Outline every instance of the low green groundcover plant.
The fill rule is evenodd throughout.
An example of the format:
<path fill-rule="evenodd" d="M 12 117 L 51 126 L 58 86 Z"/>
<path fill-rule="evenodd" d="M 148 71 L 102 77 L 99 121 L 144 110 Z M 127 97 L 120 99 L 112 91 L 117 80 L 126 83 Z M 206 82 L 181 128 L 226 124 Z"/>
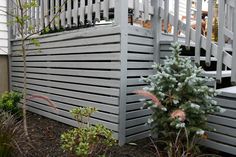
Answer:
<path fill-rule="evenodd" d="M 173 55 L 167 58 L 162 66 L 156 64 L 153 66 L 157 73 L 142 79 L 145 82 L 149 84 L 143 90 L 135 91 L 136 94 L 143 96 L 148 99 L 143 99 L 146 108 L 150 108 L 153 112 L 152 116 L 148 121 L 152 129 L 153 134 L 157 136 L 157 140 L 158 146 L 162 145 L 166 149 L 161 150 L 157 147 L 158 156 L 179 157 L 189 157 L 195 156 L 200 153 L 197 143 L 198 139 L 203 138 L 207 138 L 207 131 L 213 130 L 207 126 L 207 116 L 216 112 L 223 112 L 223 109 L 218 106 L 216 101 L 213 99 L 217 94 L 213 88 L 209 88 L 206 83 L 213 80 L 211 78 L 203 77 L 201 75 L 203 71 L 201 67 L 194 66 L 189 58 L 184 58 L 180 57 L 181 49 L 179 43 L 174 43 L 171 48 Z"/>
<path fill-rule="evenodd" d="M 97 110 L 94 108 L 87 107 L 85 108 L 77 108 L 70 111 L 73 116 L 77 121 L 79 125 L 79 127 L 73 129 L 66 132 L 61 135 L 62 149 L 72 155 L 75 155 L 79 157 L 87 157 L 104 156 L 108 148 L 113 146 L 116 142 L 114 138 L 112 136 L 112 131 L 111 131 L 100 124 L 94 125 L 94 126 L 89 124 L 89 120 L 90 116 Z"/>
<path fill-rule="evenodd" d="M 22 98 L 22 94 L 19 94 L 21 93 L 10 91 L 12 92 L 6 92 L 1 95 L 0 100 L 0 111 L 3 110 L 1 111 L 10 112 L 12 114 L 16 114 L 18 116 L 20 115 L 21 109 L 19 108 L 19 104 Z"/>

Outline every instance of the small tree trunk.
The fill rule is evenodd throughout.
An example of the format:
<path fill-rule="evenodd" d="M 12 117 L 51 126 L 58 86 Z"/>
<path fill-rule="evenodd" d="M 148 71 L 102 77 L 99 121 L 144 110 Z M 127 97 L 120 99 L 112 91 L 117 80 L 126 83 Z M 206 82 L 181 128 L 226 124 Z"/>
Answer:
<path fill-rule="evenodd" d="M 28 129 L 27 124 L 26 109 L 26 105 L 27 89 L 26 74 L 26 56 L 25 41 L 23 37 L 22 40 L 22 51 L 23 67 L 24 74 L 23 81 L 23 103 L 22 107 L 23 117 L 23 123 L 24 131 L 27 137 L 28 137 Z"/>

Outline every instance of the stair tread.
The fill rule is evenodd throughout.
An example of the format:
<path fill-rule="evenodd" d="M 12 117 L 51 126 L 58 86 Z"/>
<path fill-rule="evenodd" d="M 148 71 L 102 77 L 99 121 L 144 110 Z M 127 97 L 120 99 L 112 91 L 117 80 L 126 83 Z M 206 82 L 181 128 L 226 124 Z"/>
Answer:
<path fill-rule="evenodd" d="M 231 86 L 233 87 L 229 87 L 216 90 L 221 92 L 220 93 L 219 95 L 229 97 L 235 98 L 236 96 L 236 86 Z"/>
<path fill-rule="evenodd" d="M 211 77 L 215 78 L 217 74 L 217 71 L 204 71 L 203 74 L 205 76 Z M 223 72 L 222 70 L 222 75 L 223 79 L 225 77 L 231 77 L 231 70 L 225 70 Z"/>

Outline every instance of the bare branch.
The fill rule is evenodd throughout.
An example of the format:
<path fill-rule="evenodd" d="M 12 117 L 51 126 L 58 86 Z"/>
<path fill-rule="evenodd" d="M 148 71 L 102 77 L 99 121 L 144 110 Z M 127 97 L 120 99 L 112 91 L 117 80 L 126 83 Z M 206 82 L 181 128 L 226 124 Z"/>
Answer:
<path fill-rule="evenodd" d="M 61 5 L 56 13 L 53 17 L 49 22 L 47 26 L 43 27 L 46 28 L 51 27 L 49 26 L 53 23 L 51 22 L 54 22 L 56 17 L 58 16 L 60 12 L 62 7 L 67 3 L 67 0 L 65 0 L 62 5 Z M 27 38 L 24 39 L 27 39 L 32 36 L 36 34 L 42 33 L 44 30 L 45 29 L 42 29 L 37 31 L 33 33 L 32 33 L 25 37 Z"/>
<path fill-rule="evenodd" d="M 1 48 L 0 47 L 0 51 L 1 51 L 7 54 L 8 52 Z"/>

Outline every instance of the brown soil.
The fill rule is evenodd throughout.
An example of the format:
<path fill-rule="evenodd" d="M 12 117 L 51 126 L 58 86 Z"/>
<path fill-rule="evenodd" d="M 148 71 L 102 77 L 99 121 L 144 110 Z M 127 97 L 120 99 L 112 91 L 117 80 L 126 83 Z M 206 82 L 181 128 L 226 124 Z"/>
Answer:
<path fill-rule="evenodd" d="M 71 129 L 72 127 L 41 116 L 31 113 L 28 112 L 28 116 L 27 114 L 28 120 L 28 125 L 30 138 L 30 142 L 28 142 L 28 145 L 23 146 L 23 155 L 18 154 L 17 156 L 22 157 L 20 156 L 33 157 L 65 157 L 69 156 L 60 148 L 60 135 L 67 130 Z M 147 139 L 130 144 L 127 144 L 121 147 L 117 146 L 114 147 L 109 151 L 108 156 L 113 157 L 154 157 L 153 153 L 150 150 L 150 141 Z"/>
<path fill-rule="evenodd" d="M 71 129 L 72 127 L 38 115 L 28 112 L 28 125 L 30 138 L 30 142 L 24 146 L 20 146 L 22 149 L 23 155 L 18 154 L 13 157 L 70 157 L 60 148 L 60 135 L 67 130 Z M 142 140 L 133 143 L 127 144 L 121 147 L 120 146 L 116 146 L 111 149 L 106 157 L 156 157 L 155 153 L 154 155 L 155 150 L 149 138 L 146 139 Z M 203 152 L 206 152 L 215 154 L 215 153 L 219 154 L 221 153 L 215 151 L 208 148 L 203 148 Z M 222 154 L 220 155 L 223 157 L 234 157 L 230 155 Z"/>

